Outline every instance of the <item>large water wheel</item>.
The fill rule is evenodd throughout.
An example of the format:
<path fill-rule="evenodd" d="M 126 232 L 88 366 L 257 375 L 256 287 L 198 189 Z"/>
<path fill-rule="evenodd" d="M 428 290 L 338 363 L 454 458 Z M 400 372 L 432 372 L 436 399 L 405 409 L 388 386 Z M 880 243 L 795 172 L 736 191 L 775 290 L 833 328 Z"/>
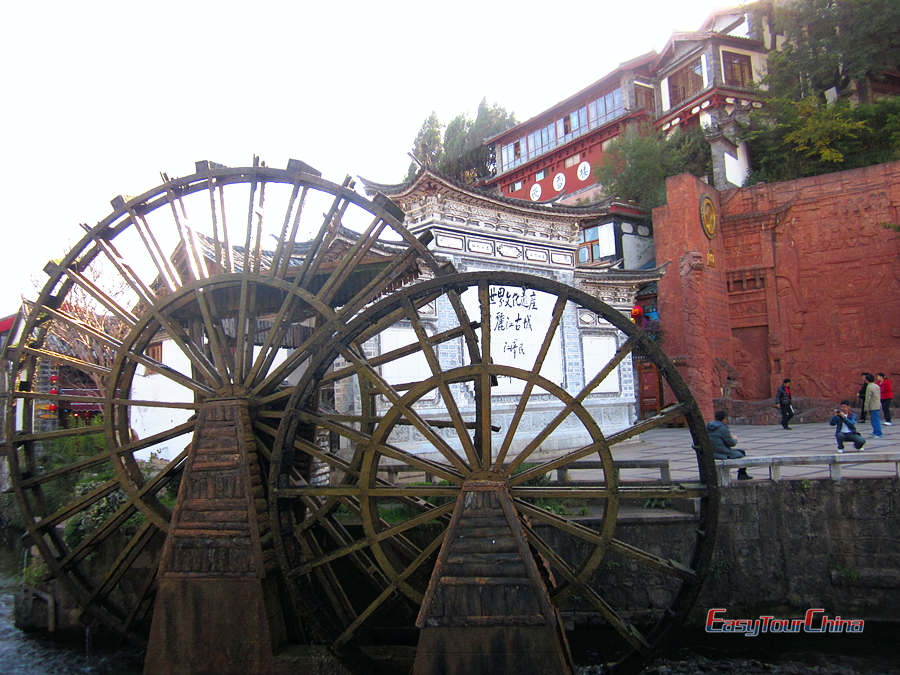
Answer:
<path fill-rule="evenodd" d="M 610 662 L 645 652 L 690 605 L 710 559 L 717 496 L 711 456 L 696 405 L 673 367 L 654 344 L 610 306 L 548 279 L 515 274 L 454 274 L 402 225 L 402 214 L 387 200 L 368 201 L 345 184 L 325 182 L 309 167 L 293 160 L 285 171 L 261 166 L 230 168 L 202 162 L 193 175 L 165 181 L 137 198 L 116 198 L 110 215 L 86 233 L 65 257 L 46 266 L 48 280 L 11 341 L 8 354 L 14 363 L 5 427 L 6 451 L 15 494 L 48 577 L 62 580 L 88 617 L 139 643 L 147 638 L 154 597 L 182 598 L 196 577 L 262 583 L 255 609 L 267 620 L 266 606 L 286 582 L 291 600 L 264 636 L 269 648 L 290 639 L 321 643 L 340 651 L 367 644 L 380 625 L 417 624 L 423 629 L 466 625 L 549 625 L 564 661 L 568 656 L 558 611 L 594 614 L 623 638 Z M 605 435 L 595 408 L 616 365 L 636 354 L 657 364 L 679 402 L 652 419 Z M 681 415 L 687 420 L 698 450 L 684 449 L 689 478 L 634 486 L 620 480 L 616 445 Z M 641 549 L 617 537 L 622 506 L 657 500 L 695 502 L 696 535 L 659 552 Z M 642 574 L 657 576 L 664 591 L 638 626 L 597 583 L 602 564 L 636 565 Z M 501 350 L 491 301 L 520 293 L 534 303 L 529 328 L 540 337 L 537 359 L 523 363 L 514 345 Z M 585 359 L 580 371 L 548 364 L 581 317 L 619 329 L 618 347 L 601 358 Z M 103 410 L 100 424 L 47 424 L 47 409 L 77 404 Z M 598 460 L 590 484 L 539 484 L 548 475 L 588 458 Z M 510 617 L 500 596 L 528 595 L 531 615 Z M 409 359 L 419 359 L 420 377 L 400 383 L 388 372 L 404 372 Z M 473 589 L 491 607 L 450 609 Z M 42 381 L 49 371 L 62 382 L 81 382 L 76 395 Z M 550 439 L 566 428 L 581 444 L 560 449 Z M 227 616 L 198 642 L 246 619 Z M 422 319 L 423 312 L 440 312 L 445 320 L 439 332 Z M 421 473 L 421 480 L 391 481 L 400 470 Z M 501 540 L 505 573 L 491 570 Z M 244 595 L 219 589 L 219 596 L 239 602 Z M 397 345 L 397 325 L 413 339 Z M 105 546 L 118 552 L 111 558 L 97 555 Z M 448 648 L 440 636 L 432 649 Z"/>
<path fill-rule="evenodd" d="M 508 625 L 527 627 L 549 622 L 557 610 L 595 614 L 618 635 L 602 648 L 609 663 L 622 663 L 649 650 L 691 606 L 710 559 L 716 507 L 715 477 L 700 415 L 681 378 L 658 347 L 619 312 L 583 292 L 541 277 L 507 272 L 456 274 L 416 284 L 397 292 L 364 312 L 299 381 L 274 439 L 271 489 L 282 564 L 302 607 L 311 583 L 327 588 L 331 604 L 307 609 L 336 648 L 366 633 L 365 623 L 391 611 L 399 595 L 418 611 L 420 672 L 429 672 L 451 651 L 491 654 L 465 662 L 473 672 L 517 669 L 516 655 L 530 648 L 508 636 Z M 635 353 L 655 364 L 679 401 L 656 416 L 607 435 L 592 412 L 622 361 Z M 683 416 L 698 444 L 669 459 L 681 468 L 675 480 L 629 481 L 616 458 L 634 436 Z M 681 500 L 696 503 L 695 526 L 688 540 L 659 541 L 649 550 L 619 538 L 620 522 L 635 517 L 635 508 Z M 552 356 L 578 320 L 615 326 L 621 333 L 615 349 L 561 373 Z M 633 597 L 603 583 L 611 568 L 630 567 L 637 582 L 665 590 L 635 618 Z M 328 485 L 310 484 L 293 468 L 312 459 L 329 463 L 342 478 Z M 297 434 L 310 426 L 329 430 L 343 448 L 326 455 Z M 526 359 L 516 346 L 516 320 L 539 337 L 533 359 Z M 414 339 L 389 351 L 377 348 L 380 338 L 400 325 Z M 398 381 L 387 373 L 389 364 L 417 358 L 405 372 L 420 372 L 417 381 Z M 590 481 L 546 481 L 552 474 L 573 477 L 580 466 L 595 466 Z M 341 410 L 319 405 L 323 385 L 346 402 Z M 581 441 L 561 448 L 551 440 L 562 429 Z M 439 332 L 430 331 L 427 316 L 444 316 Z M 354 583 L 353 569 L 368 570 L 367 584 Z M 489 650 L 498 639 L 509 647 L 501 656 Z M 429 629 L 447 629 L 423 648 Z M 390 480 L 402 469 L 410 472 L 405 483 Z M 421 652 L 430 648 L 442 653 L 433 659 Z"/>

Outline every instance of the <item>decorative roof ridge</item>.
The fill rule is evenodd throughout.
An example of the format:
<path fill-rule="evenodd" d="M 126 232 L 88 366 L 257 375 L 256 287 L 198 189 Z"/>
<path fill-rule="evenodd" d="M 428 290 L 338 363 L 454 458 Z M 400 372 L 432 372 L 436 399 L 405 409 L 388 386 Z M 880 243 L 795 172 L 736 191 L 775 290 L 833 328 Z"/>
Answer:
<path fill-rule="evenodd" d="M 605 267 L 607 268 L 575 267 L 574 272 L 576 276 L 589 276 L 596 280 L 629 280 L 633 281 L 638 280 L 654 281 L 662 278 L 669 263 L 667 262 L 654 268 L 646 269 L 624 269 Z"/>

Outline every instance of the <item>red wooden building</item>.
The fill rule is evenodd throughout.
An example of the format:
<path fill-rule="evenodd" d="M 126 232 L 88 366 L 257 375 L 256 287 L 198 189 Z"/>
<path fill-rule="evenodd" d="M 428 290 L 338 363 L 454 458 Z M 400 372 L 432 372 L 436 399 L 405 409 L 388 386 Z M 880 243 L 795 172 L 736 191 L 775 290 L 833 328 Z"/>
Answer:
<path fill-rule="evenodd" d="M 537 201 L 561 200 L 564 204 L 595 197 L 600 188 L 593 173 L 610 142 L 632 125 L 649 124 L 666 132 L 676 128 L 700 125 L 713 132 L 714 182 L 718 188 L 741 185 L 748 167 L 746 152 L 734 133 L 734 121 L 751 107 L 761 105 L 755 92 L 765 71 L 767 54 L 772 45 L 771 2 L 760 2 L 750 6 L 713 13 L 697 32 L 674 33 L 660 53 L 652 52 L 629 60 L 591 85 L 524 122 L 484 142 L 494 147 L 498 173 L 487 182 L 506 196 Z"/>

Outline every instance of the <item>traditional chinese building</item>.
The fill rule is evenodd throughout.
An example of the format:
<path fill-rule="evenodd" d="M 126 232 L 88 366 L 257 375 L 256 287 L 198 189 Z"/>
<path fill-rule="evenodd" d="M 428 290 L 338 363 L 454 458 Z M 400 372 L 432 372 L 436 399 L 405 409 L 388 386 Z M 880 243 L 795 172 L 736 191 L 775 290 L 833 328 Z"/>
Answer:
<path fill-rule="evenodd" d="M 664 131 L 700 125 L 712 133 L 714 184 L 721 188 L 742 185 L 749 163 L 744 145 L 736 139 L 734 121 L 751 108 L 760 106 L 758 88 L 766 71 L 767 52 L 773 47 L 771 3 L 761 2 L 748 6 L 715 13 L 695 32 L 675 32 L 660 53 L 653 52 L 631 59 L 582 90 L 524 122 L 485 141 L 496 150 L 497 174 L 486 182 L 506 196 L 538 202 L 558 199 L 568 203 L 596 197 L 600 189 L 593 174 L 610 142 L 631 126 L 647 124 Z"/>
<path fill-rule="evenodd" d="M 549 205 L 495 195 L 458 183 L 424 169 L 410 183 L 387 185 L 364 181 L 369 193 L 384 192 L 406 212 L 406 226 L 415 234 L 431 233 L 431 249 L 461 272 L 510 271 L 542 276 L 585 290 L 628 315 L 632 310 L 638 289 L 659 279 L 662 273 L 656 269 L 652 235 L 647 212 L 613 198 L 584 207 Z M 548 359 L 557 384 L 574 394 L 583 386 L 585 359 L 612 355 L 624 337 L 610 325 L 591 314 L 572 311 L 564 319 Z M 493 311 L 492 331 L 505 337 L 491 348 L 514 350 L 526 360 L 533 357 L 544 336 L 533 331 L 539 317 L 553 308 L 542 306 L 543 299 L 532 294 L 519 297 L 522 289 L 511 288 Z M 591 398 L 588 407 L 607 432 L 628 426 L 638 415 L 635 363 L 629 355 Z M 438 333 L 450 327 L 451 307 L 434 306 L 427 317 L 429 330 Z M 461 365 L 464 356 L 461 344 L 441 350 L 440 359 L 448 368 Z M 494 410 L 515 405 L 503 382 L 492 389 Z M 564 428 L 554 434 L 544 448 L 570 447 L 579 440 L 567 436 Z M 556 400 L 543 408 L 537 399 L 528 412 L 549 418 L 558 410 Z M 396 325 L 396 344 L 414 341 L 409 327 Z M 414 372 L 395 372 L 387 375 L 400 382 L 413 379 Z M 440 416 L 440 401 L 434 400 L 434 415 Z"/>

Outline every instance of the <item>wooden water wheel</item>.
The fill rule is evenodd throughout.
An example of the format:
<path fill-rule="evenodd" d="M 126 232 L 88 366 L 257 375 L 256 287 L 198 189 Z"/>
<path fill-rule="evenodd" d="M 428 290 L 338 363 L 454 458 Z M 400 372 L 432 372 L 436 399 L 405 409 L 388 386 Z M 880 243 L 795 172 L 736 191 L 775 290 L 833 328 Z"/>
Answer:
<path fill-rule="evenodd" d="M 200 161 L 195 174 L 170 180 L 134 198 L 116 197 L 111 214 L 86 233 L 62 259 L 45 267 L 49 278 L 12 337 L 6 354 L 14 363 L 5 420 L 5 447 L 11 478 L 31 543 L 38 548 L 46 577 L 60 579 L 88 615 L 125 636 L 143 642 L 157 579 L 161 542 L 169 528 L 175 496 L 202 425 L 216 427 L 215 414 L 203 411 L 221 400 L 239 401 L 253 423 L 284 407 L 286 383 L 372 299 L 424 271 L 433 275 L 441 272 L 427 248 L 400 225 L 401 212 L 385 199 L 375 203 L 354 192 L 349 177 L 341 186 L 324 180 L 306 164 L 292 160 L 286 170 L 255 164 L 234 169 Z M 205 523 L 204 541 L 242 548 L 261 540 L 265 558 L 251 564 L 272 567 L 263 479 L 269 467 L 266 448 L 251 448 L 251 466 L 242 468 L 243 492 L 254 513 L 234 523 Z M 110 545 L 120 554 L 100 559 L 97 552 Z M 81 416 L 58 414 L 67 408 L 81 409 Z"/>
<path fill-rule="evenodd" d="M 285 170 L 260 166 L 229 168 L 202 161 L 193 175 L 169 180 L 135 198 L 116 197 L 111 214 L 86 233 L 65 257 L 46 266 L 48 280 L 13 336 L 6 354 L 13 362 L 5 424 L 5 448 L 17 501 L 48 577 L 62 581 L 88 617 L 141 644 L 147 637 L 153 603 L 168 578 L 170 596 L 178 597 L 185 579 L 269 579 L 266 598 L 288 586 L 281 627 L 262 636 L 326 644 L 338 652 L 367 644 L 383 626 L 432 627 L 550 625 L 561 667 L 570 667 L 559 612 L 595 616 L 621 638 L 608 659 L 612 664 L 646 652 L 690 606 L 710 560 L 717 501 L 711 451 L 691 394 L 662 352 L 618 312 L 588 295 L 547 279 L 505 272 L 455 275 L 402 225 L 403 214 L 387 199 L 366 200 L 345 184 L 331 184 L 306 165 L 292 160 Z M 678 401 L 658 416 L 605 434 L 601 411 L 621 365 L 637 355 L 656 363 Z M 698 449 L 685 448 L 683 476 L 633 485 L 623 478 L 616 450 L 642 432 L 683 415 Z M 618 537 L 628 506 L 665 500 L 692 503 L 695 535 L 649 551 Z M 653 578 L 658 592 L 637 621 L 616 604 L 631 592 L 601 578 L 614 564 Z M 603 326 L 614 347 L 572 363 L 561 357 L 560 342 L 577 340 L 580 320 Z M 495 302 L 509 303 L 508 323 L 530 328 L 532 356 L 501 334 Z M 50 424 L 49 409 L 84 405 L 103 412 L 89 425 L 67 416 Z M 563 473 L 593 459 L 587 484 L 568 481 Z M 229 617 L 211 631 L 228 632 L 242 617 Z M 523 598 L 527 609 L 512 617 L 511 596 Z"/>
<path fill-rule="evenodd" d="M 335 647 L 369 638 L 366 623 L 389 623 L 401 598 L 417 612 L 420 635 L 417 672 L 428 672 L 452 651 L 465 652 L 462 669 L 474 672 L 512 671 L 527 666 L 514 655 L 553 638 L 526 633 L 511 639 L 507 627 L 552 623 L 554 612 L 592 614 L 619 636 L 601 649 L 609 665 L 628 663 L 646 653 L 691 606 L 711 557 L 717 502 L 714 468 L 701 416 L 683 381 L 658 347 L 619 312 L 583 292 L 541 277 L 507 272 L 482 272 L 453 275 L 415 284 L 368 308 L 299 381 L 273 442 L 272 479 L 274 523 L 283 565 L 301 608 L 305 598 L 329 598 L 329 603 L 307 608 L 310 619 Z M 617 366 L 637 354 L 655 364 L 678 400 L 656 416 L 606 434 L 600 426 L 605 392 L 618 391 Z M 629 461 L 618 461 L 634 436 L 683 416 L 696 443 L 669 461 L 679 465 L 679 476 L 633 482 L 626 477 Z M 681 501 L 695 504 L 689 537 L 642 547 L 621 538 L 622 525 L 641 507 Z M 618 328 L 615 347 L 600 355 L 582 349 L 582 363 L 559 363 L 560 341 L 578 339 L 577 322 Z M 629 567 L 631 582 L 661 591 L 636 616 L 634 595 L 610 586 L 609 571 Z M 311 460 L 328 463 L 340 477 L 326 485 L 312 484 L 294 469 Z M 297 435 L 310 426 L 328 430 L 333 438 L 329 454 Z M 430 627 L 446 629 L 431 645 L 441 657 L 423 656 L 423 640 Z M 549 481 L 550 476 L 572 477 L 582 465 L 595 468 L 588 481 Z M 338 408 L 321 407 L 321 387 L 330 387 Z M 385 336 L 399 327 L 410 339 L 406 345 Z M 569 666 L 549 659 L 541 667 L 564 671 Z M 525 326 L 532 337 L 529 352 L 520 343 Z M 466 659 L 480 648 L 488 660 Z M 311 586 L 327 589 L 325 596 L 309 593 Z M 567 431 L 563 445 L 552 439 Z M 406 481 L 391 480 L 405 470 Z"/>

